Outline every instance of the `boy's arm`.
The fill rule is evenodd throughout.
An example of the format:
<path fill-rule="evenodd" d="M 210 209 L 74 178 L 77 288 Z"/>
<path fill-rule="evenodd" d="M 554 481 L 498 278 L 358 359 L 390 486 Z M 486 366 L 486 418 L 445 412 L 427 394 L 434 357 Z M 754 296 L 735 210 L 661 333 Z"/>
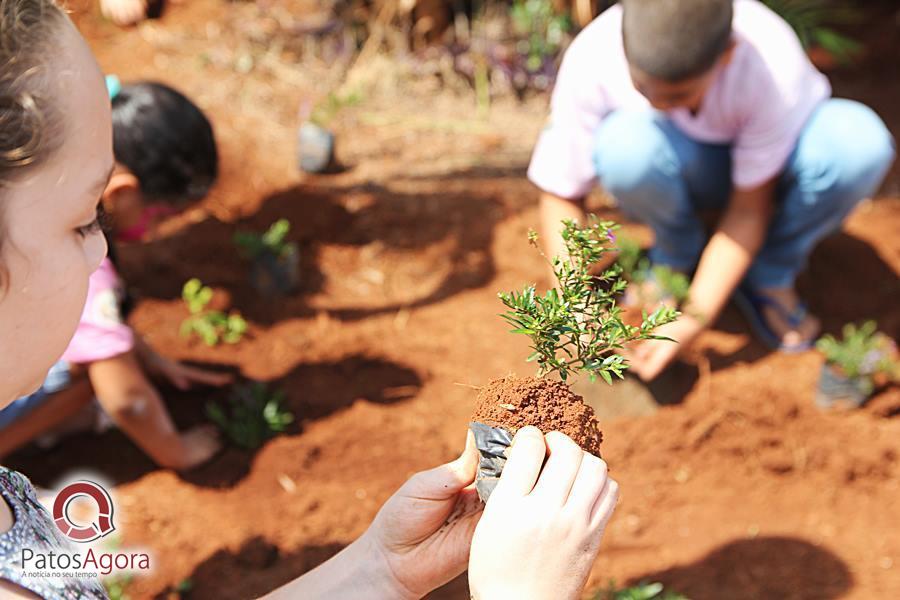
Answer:
<path fill-rule="evenodd" d="M 579 223 L 583 222 L 585 217 L 584 198 L 568 199 L 546 192 L 542 192 L 539 203 L 541 237 L 543 241 L 543 251 L 547 257 L 561 256 L 565 255 L 565 246 L 560 233 L 562 229 L 562 220 L 571 219 Z"/>
<path fill-rule="evenodd" d="M 704 323 L 710 323 L 717 317 L 744 276 L 763 244 L 774 210 L 775 178 L 759 186 L 747 190 L 736 189 L 733 193 L 729 204 L 715 232 L 702 254 L 690 291 L 684 312 L 693 316 Z"/>
<path fill-rule="evenodd" d="M 189 366 L 160 355 L 147 344 L 143 337 L 135 332 L 134 343 L 134 349 L 140 361 L 151 375 L 163 377 L 178 389 L 183 391 L 189 389 L 195 384 L 220 387 L 232 383 L 235 378 L 230 374 Z"/>
<path fill-rule="evenodd" d="M 684 315 L 675 322 L 660 328 L 656 333 L 676 340 L 678 344 L 662 341 L 648 341 L 637 346 L 629 355 L 632 368 L 642 379 L 649 381 L 658 376 L 674 359 L 681 348 L 688 346 L 707 325 L 715 320 L 746 273 L 764 241 L 774 209 L 775 178 L 759 186 L 751 189 L 735 189 L 728 206 L 715 232 L 703 252 L 683 310 Z"/>
<path fill-rule="evenodd" d="M 88 376 L 101 406 L 118 427 L 158 464 L 169 467 L 180 468 L 179 462 L 180 438 L 158 392 L 145 375 L 134 353 L 130 352 L 115 357 L 90 363 L 87 367 Z"/>

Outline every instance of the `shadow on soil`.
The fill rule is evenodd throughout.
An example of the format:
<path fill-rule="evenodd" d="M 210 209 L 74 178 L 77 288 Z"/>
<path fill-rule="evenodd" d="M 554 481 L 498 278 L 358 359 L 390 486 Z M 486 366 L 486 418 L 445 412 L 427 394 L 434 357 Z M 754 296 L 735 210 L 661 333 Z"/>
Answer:
<path fill-rule="evenodd" d="M 634 583 L 644 581 L 661 582 L 671 591 L 680 593 L 693 600 L 757 600 L 763 598 L 778 598 L 784 600 L 830 600 L 842 597 L 853 587 L 853 578 L 847 566 L 838 556 L 823 548 L 802 540 L 784 537 L 762 537 L 732 542 L 717 549 L 695 563 L 645 575 L 634 579 Z"/>
<path fill-rule="evenodd" d="M 296 420 L 286 435 L 298 434 L 305 424 L 347 407 L 359 400 L 381 404 L 401 402 L 416 395 L 423 382 L 413 370 L 395 363 L 362 356 L 351 356 L 338 361 L 299 365 L 284 377 L 269 383 L 269 389 L 283 389 L 287 394 L 285 405 L 295 416 Z M 102 434 L 80 434 L 65 438 L 53 449 L 43 450 L 31 446 L 8 457 L 5 465 L 27 473 L 36 485 L 50 487 L 60 478 L 74 471 L 84 470 L 100 473 L 117 485 L 131 481 L 159 468 L 117 428 Z M 257 451 L 244 450 L 229 446 L 221 454 L 205 465 L 180 474 L 183 479 L 199 486 L 221 488 L 233 486 L 248 474 Z M 204 412 L 208 401 L 226 402 L 229 389 L 207 389 L 185 393 L 163 387 L 161 391 L 179 431 L 208 422 Z"/>
<path fill-rule="evenodd" d="M 261 537 L 254 537 L 243 544 L 237 551 L 219 550 L 200 564 L 189 577 L 190 589 L 175 596 L 188 600 L 200 599 L 237 600 L 260 597 L 321 564 L 344 548 L 342 544 L 329 544 L 308 546 L 291 553 L 284 553 L 276 546 Z M 168 600 L 174 590 L 167 590 L 155 596 L 155 600 Z"/>
<path fill-rule="evenodd" d="M 269 325 L 285 319 L 306 316 L 322 310 L 339 319 L 353 320 L 436 303 L 464 290 L 482 286 L 494 276 L 495 268 L 490 253 L 495 225 L 506 215 L 501 202 L 490 194 L 452 191 L 405 193 L 372 184 L 337 189 L 300 185 L 276 193 L 265 199 L 257 213 L 237 223 L 226 223 L 211 217 L 166 237 L 146 243 L 121 247 L 119 252 L 122 271 L 137 298 L 178 299 L 184 282 L 195 276 L 210 286 L 228 288 L 233 306 L 254 322 Z M 284 217 L 292 223 L 288 238 L 300 247 L 300 289 L 292 296 L 263 298 L 249 285 L 248 264 L 241 258 L 232 240 L 236 231 L 265 231 L 273 222 Z M 309 296 L 325 290 L 329 279 L 368 276 L 366 292 L 359 292 L 360 301 L 347 291 L 336 309 L 315 309 L 309 305 Z M 347 266 L 325 274 L 321 267 L 321 251 L 324 246 L 356 249 L 340 258 Z M 403 267 L 406 275 L 393 282 L 395 273 Z M 434 282 L 434 273 L 446 272 L 442 281 Z M 374 307 L 369 295 L 378 299 Z"/>

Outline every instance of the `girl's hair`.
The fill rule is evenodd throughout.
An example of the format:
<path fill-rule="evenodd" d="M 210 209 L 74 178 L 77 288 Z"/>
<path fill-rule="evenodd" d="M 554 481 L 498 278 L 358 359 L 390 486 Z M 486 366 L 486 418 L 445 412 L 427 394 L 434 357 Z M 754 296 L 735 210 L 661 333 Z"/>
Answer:
<path fill-rule="evenodd" d="M 49 77 L 46 72 L 48 57 L 53 56 L 52 43 L 66 17 L 54 0 L 0 0 L 0 253 L 6 237 L 2 222 L 4 209 L 3 192 L 30 169 L 48 159 L 59 148 L 62 126 L 62 113 L 50 99 Z M 8 273 L 0 260 L 0 297 L 5 293 L 8 280 Z"/>
<path fill-rule="evenodd" d="M 25 173 L 27 169 L 43 162 L 58 148 L 62 123 L 62 111 L 51 101 L 50 80 L 46 72 L 49 57 L 53 56 L 53 39 L 66 17 L 54 0 L 0 0 L 0 191 Z"/>
<path fill-rule="evenodd" d="M 187 197 L 193 199 L 204 196 L 215 179 L 218 171 L 218 158 L 213 131 L 210 123 L 199 108 L 178 91 L 159 83 L 143 82 L 124 86 L 114 94 L 112 101 L 113 141 L 116 160 L 126 166 L 140 182 L 142 192 L 157 199 L 172 201 Z"/>

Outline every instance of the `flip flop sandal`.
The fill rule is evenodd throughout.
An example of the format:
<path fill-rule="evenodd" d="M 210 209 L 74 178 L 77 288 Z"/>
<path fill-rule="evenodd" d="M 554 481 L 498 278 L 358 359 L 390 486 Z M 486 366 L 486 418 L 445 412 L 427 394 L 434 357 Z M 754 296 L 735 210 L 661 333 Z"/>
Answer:
<path fill-rule="evenodd" d="M 782 305 L 771 298 L 753 291 L 748 287 L 742 284 L 734 293 L 733 300 L 744 316 L 759 339 L 769 348 L 787 353 L 800 353 L 813 347 L 813 339 L 790 345 L 784 344 L 768 325 L 762 310 L 767 307 L 772 309 L 792 327 L 798 328 L 809 314 L 807 306 L 801 301 L 793 311 L 789 311 Z"/>

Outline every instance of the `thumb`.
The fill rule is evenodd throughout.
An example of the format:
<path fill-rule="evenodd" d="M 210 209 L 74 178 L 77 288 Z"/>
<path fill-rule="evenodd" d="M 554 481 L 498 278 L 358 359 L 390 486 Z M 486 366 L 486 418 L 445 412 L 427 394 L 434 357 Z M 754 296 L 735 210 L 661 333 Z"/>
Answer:
<path fill-rule="evenodd" d="M 474 436 L 471 431 L 467 431 L 466 447 L 461 455 L 453 461 L 429 470 L 417 473 L 401 488 L 401 492 L 405 495 L 427 500 L 444 500 L 454 497 L 464 488 L 474 482 L 478 461 L 478 453 L 476 448 Z"/>

